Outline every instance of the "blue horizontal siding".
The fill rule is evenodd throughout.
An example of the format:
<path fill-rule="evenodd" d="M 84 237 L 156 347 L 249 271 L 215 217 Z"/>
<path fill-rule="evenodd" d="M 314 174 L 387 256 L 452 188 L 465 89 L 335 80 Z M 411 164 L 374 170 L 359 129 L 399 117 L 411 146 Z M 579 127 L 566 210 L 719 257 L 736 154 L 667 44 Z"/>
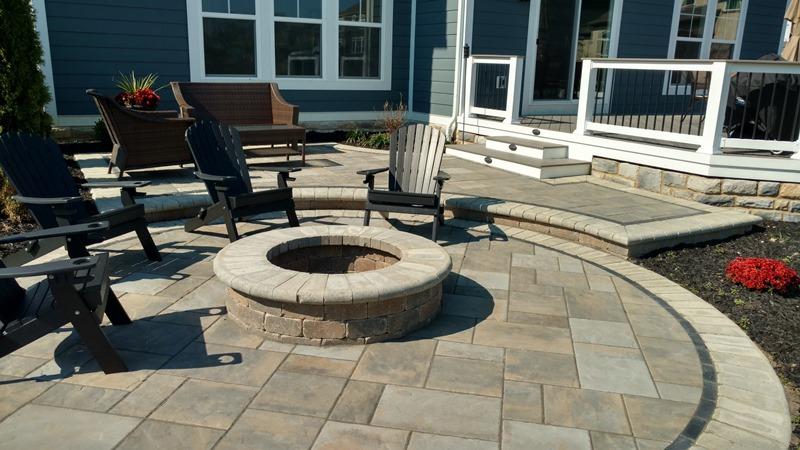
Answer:
<path fill-rule="evenodd" d="M 120 72 L 127 73 L 133 70 L 140 74 L 155 73 L 159 74 L 159 85 L 174 81 L 188 81 L 190 77 L 188 45 L 186 0 L 46 0 L 46 5 L 57 108 L 59 115 L 95 115 L 98 111 L 84 91 L 90 87 L 109 94 L 117 93 L 113 79 Z M 342 91 L 294 90 L 284 92 L 285 97 L 306 112 L 366 111 L 381 111 L 386 100 L 396 103 L 408 97 L 409 56 L 410 50 L 410 0 L 395 0 L 393 24 L 391 91 Z M 177 106 L 168 87 L 160 92 L 162 99 L 162 108 L 171 109 Z"/>
<path fill-rule="evenodd" d="M 527 49 L 528 23 L 529 19 L 530 3 L 517 0 L 475 0 L 473 25 L 472 50 L 474 54 L 483 54 L 517 56 L 525 56 Z"/>
<path fill-rule="evenodd" d="M 620 27 L 618 57 L 625 58 L 668 58 L 668 53 L 674 5 L 674 0 L 624 0 Z"/>
<path fill-rule="evenodd" d="M 455 59 L 457 54 L 456 46 L 457 40 L 458 5 L 457 0 L 417 0 L 414 73 L 414 101 L 413 110 L 417 112 L 448 116 L 452 114 L 453 104 Z"/>
<path fill-rule="evenodd" d="M 765 54 L 776 53 L 783 29 L 783 18 L 786 7 L 786 0 L 750 0 L 743 36 L 742 46 L 740 55 L 740 59 L 757 59 Z"/>
<path fill-rule="evenodd" d="M 189 65 L 186 2 L 181 0 L 46 0 L 46 6 L 57 109 L 60 115 L 96 115 L 97 109 L 84 91 L 90 87 L 109 94 L 118 92 L 113 80 L 120 72 L 127 73 L 132 70 L 140 74 L 155 73 L 159 75 L 159 85 L 174 81 L 185 81 L 189 79 Z M 170 90 L 160 90 L 163 108 L 175 108 L 176 104 Z"/>

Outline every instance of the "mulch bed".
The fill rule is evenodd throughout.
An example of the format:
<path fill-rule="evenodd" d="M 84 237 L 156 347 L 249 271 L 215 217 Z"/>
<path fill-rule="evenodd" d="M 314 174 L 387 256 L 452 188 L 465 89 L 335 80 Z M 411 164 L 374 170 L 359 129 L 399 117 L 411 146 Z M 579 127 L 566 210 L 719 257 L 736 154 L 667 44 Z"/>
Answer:
<path fill-rule="evenodd" d="M 666 250 L 639 259 L 635 262 L 678 283 L 713 305 L 739 325 L 771 358 L 776 371 L 787 386 L 796 404 L 800 382 L 800 292 L 796 291 L 781 295 L 776 293 L 750 291 L 729 281 L 725 276 L 725 266 L 736 257 L 765 257 L 781 260 L 796 270 L 800 268 L 800 224 L 776 222 L 765 222 L 763 226 L 748 235 L 717 243 Z M 798 405 L 793 404 L 794 425 L 794 449 L 800 439 L 800 423 L 797 409 Z"/>

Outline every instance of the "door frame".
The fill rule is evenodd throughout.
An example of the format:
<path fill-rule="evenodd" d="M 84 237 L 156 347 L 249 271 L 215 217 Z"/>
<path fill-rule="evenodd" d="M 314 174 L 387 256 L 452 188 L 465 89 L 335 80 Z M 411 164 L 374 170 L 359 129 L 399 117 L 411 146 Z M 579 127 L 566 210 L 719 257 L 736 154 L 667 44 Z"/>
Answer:
<path fill-rule="evenodd" d="M 577 113 L 578 99 L 558 100 L 533 100 L 533 87 L 535 82 L 537 45 L 541 0 L 531 0 L 530 4 L 526 50 L 525 66 L 521 96 L 522 115 L 545 114 L 564 114 Z M 611 33 L 609 45 L 609 58 L 616 58 L 618 49 L 621 19 L 624 0 L 611 0 Z M 580 30 L 576 27 L 573 34 L 573 42 L 571 60 L 570 86 L 573 82 L 576 66 L 575 55 L 577 51 L 577 34 Z M 577 2 L 576 9 L 576 22 L 580 20 L 581 8 L 581 0 L 574 0 Z M 608 83 L 606 91 L 608 93 L 607 98 L 611 98 L 610 91 L 611 83 Z"/>

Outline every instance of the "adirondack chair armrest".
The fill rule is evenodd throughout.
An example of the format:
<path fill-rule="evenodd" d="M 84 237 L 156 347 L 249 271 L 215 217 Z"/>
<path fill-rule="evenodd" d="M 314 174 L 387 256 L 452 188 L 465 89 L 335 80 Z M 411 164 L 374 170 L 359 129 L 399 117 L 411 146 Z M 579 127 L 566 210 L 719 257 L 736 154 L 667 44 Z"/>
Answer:
<path fill-rule="evenodd" d="M 363 183 L 368 185 L 368 189 L 370 190 L 374 189 L 374 177 L 378 174 L 389 170 L 388 166 L 383 168 L 368 169 L 366 170 L 358 171 L 357 174 L 365 176 Z"/>
<path fill-rule="evenodd" d="M 58 197 L 54 198 L 34 197 L 16 195 L 12 198 L 20 203 L 32 205 L 49 205 L 56 206 L 67 205 L 83 201 L 83 198 L 79 196 L 69 197 Z"/>
<path fill-rule="evenodd" d="M 228 185 L 228 184 L 236 181 L 236 177 L 230 176 L 222 176 L 207 174 L 199 171 L 195 171 L 194 174 L 200 180 L 212 183 L 216 185 Z"/>
<path fill-rule="evenodd" d="M 109 229 L 109 222 L 104 221 L 100 222 L 92 222 L 83 224 L 44 229 L 4 236 L 0 237 L 0 244 L 8 244 L 31 241 L 56 237 L 68 237 L 84 235 L 100 231 L 104 231 Z"/>
<path fill-rule="evenodd" d="M 33 277 L 66 273 L 73 273 L 78 271 L 91 269 L 97 265 L 101 257 L 99 254 L 95 256 L 55 261 L 35 265 L 5 268 L 0 268 L 0 279 L 7 279 Z"/>
<path fill-rule="evenodd" d="M 193 118 L 193 116 L 195 108 L 191 106 L 185 104 L 181 104 L 180 107 L 180 117 L 183 118 Z"/>
<path fill-rule="evenodd" d="M 296 178 L 290 177 L 290 173 L 297 172 L 302 170 L 301 168 L 289 167 L 265 167 L 264 170 L 273 172 L 277 172 L 277 183 L 280 188 L 284 188 L 288 187 L 287 181 L 296 181 Z"/>
<path fill-rule="evenodd" d="M 437 175 L 433 177 L 434 180 L 441 184 L 451 179 L 451 176 L 447 173 L 443 171 L 439 171 Z"/>
<path fill-rule="evenodd" d="M 87 188 L 121 188 L 121 197 L 123 205 L 130 206 L 135 203 L 133 198 L 140 194 L 136 190 L 137 188 L 149 186 L 152 181 L 114 181 L 110 182 L 94 182 L 81 184 L 81 186 Z"/>

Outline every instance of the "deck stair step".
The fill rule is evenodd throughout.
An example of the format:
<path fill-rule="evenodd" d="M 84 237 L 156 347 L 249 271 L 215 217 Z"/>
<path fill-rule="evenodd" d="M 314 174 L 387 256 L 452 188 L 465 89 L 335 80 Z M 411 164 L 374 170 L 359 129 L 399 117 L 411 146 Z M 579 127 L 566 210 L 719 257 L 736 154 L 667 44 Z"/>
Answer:
<path fill-rule="evenodd" d="M 554 144 L 537 140 L 508 136 L 486 137 L 486 148 L 491 150 L 503 152 L 510 152 L 515 154 L 532 158 L 543 159 L 564 159 L 568 157 L 568 147 L 564 145 Z"/>
<path fill-rule="evenodd" d="M 587 162 L 565 158 L 552 158 L 544 159 L 529 157 L 506 150 L 504 151 L 494 150 L 483 144 L 466 144 L 462 145 L 447 145 L 447 154 L 452 156 L 530 177 L 538 179 L 548 179 L 586 175 L 590 174 L 591 164 Z"/>

